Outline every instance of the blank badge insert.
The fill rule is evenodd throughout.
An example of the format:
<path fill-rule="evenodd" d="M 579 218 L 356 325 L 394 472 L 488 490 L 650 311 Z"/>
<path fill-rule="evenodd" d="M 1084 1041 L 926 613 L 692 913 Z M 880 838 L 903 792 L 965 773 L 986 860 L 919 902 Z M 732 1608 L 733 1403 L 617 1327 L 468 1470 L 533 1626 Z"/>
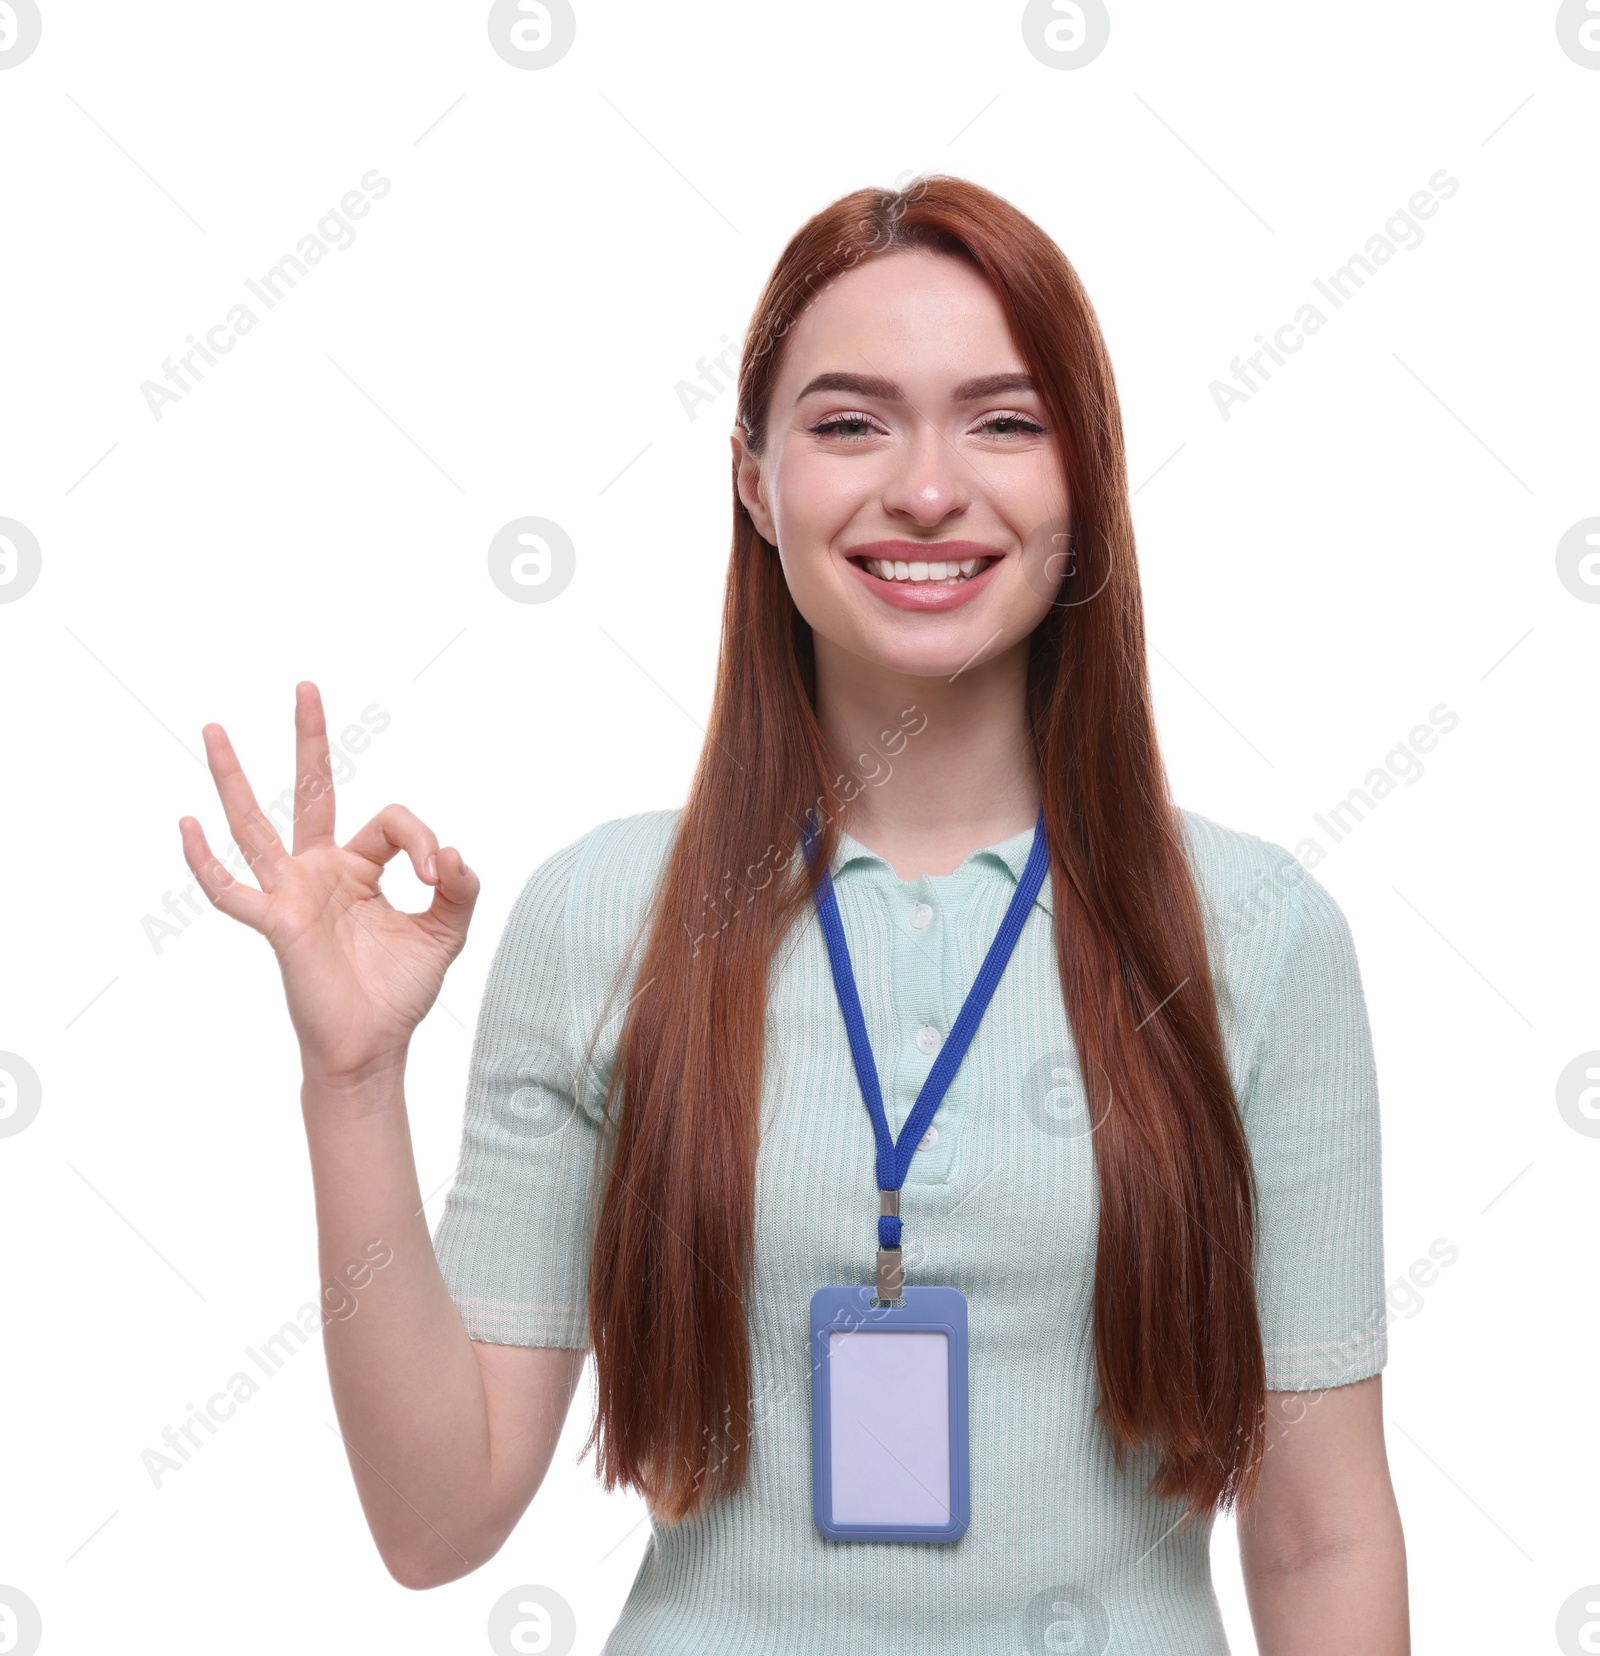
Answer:
<path fill-rule="evenodd" d="M 939 1527 L 950 1520 L 950 1444 L 948 1336 L 939 1331 L 896 1332 L 864 1329 L 830 1333 L 830 1416 L 832 1516 L 836 1523 L 900 1523 Z"/>

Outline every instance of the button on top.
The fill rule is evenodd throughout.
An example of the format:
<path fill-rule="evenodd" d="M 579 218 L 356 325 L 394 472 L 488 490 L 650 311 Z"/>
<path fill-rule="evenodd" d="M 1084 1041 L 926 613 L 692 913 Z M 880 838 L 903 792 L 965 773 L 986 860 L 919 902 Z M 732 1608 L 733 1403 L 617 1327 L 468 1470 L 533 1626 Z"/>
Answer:
<path fill-rule="evenodd" d="M 942 1043 L 942 1035 L 933 1025 L 925 1025 L 917 1032 L 916 1043 L 920 1051 L 925 1054 L 931 1054 L 937 1051 Z"/>
<path fill-rule="evenodd" d="M 911 911 L 911 924 L 918 929 L 925 929 L 931 922 L 934 912 L 932 906 L 924 902 L 918 902 Z"/>
<path fill-rule="evenodd" d="M 930 1125 L 926 1130 L 919 1142 L 919 1148 L 930 1148 L 936 1145 L 939 1137 L 937 1127 Z"/>

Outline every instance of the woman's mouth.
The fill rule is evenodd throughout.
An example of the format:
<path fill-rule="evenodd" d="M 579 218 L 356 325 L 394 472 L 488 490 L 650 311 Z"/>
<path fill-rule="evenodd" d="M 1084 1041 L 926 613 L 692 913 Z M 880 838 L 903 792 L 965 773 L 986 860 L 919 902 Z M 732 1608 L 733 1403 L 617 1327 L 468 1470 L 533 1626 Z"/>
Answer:
<path fill-rule="evenodd" d="M 906 542 L 878 543 L 848 555 L 848 561 L 868 590 L 880 601 L 899 610 L 923 612 L 955 608 L 972 601 L 990 584 L 1005 555 L 990 552 L 975 542 L 964 542 L 918 544 Z M 932 554 L 944 551 L 944 556 L 904 556 L 908 553 Z"/>
<path fill-rule="evenodd" d="M 948 585 L 959 584 L 990 566 L 995 560 L 991 555 L 954 561 L 928 560 L 897 560 L 869 557 L 851 560 L 879 580 L 918 583 L 932 582 Z"/>

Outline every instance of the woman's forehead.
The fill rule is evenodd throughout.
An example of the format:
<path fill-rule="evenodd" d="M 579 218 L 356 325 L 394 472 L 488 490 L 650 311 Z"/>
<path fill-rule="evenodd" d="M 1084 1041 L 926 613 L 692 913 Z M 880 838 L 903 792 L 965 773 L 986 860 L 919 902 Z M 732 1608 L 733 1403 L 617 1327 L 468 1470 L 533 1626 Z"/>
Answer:
<path fill-rule="evenodd" d="M 852 373 L 905 384 L 910 380 L 955 384 L 977 376 L 1023 369 L 1000 300 L 980 273 L 963 259 L 946 254 L 911 251 L 878 256 L 842 273 L 807 307 L 789 334 L 776 390 L 789 401 L 821 374 Z"/>

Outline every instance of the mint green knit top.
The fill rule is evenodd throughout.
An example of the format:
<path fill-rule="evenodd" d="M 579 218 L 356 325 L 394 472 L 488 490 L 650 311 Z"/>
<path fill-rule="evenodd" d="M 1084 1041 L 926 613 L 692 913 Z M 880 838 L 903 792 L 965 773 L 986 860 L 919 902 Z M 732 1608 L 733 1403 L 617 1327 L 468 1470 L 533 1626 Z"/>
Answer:
<path fill-rule="evenodd" d="M 812 1520 L 808 1312 L 816 1287 L 871 1281 L 878 1209 L 873 1143 L 816 915 L 808 910 L 776 954 L 769 989 L 752 1275 L 745 1285 L 756 1417 L 745 1486 L 691 1522 L 657 1524 L 606 1652 L 622 1656 L 879 1656 L 902 1651 L 985 1656 L 1056 1649 L 1135 1656 L 1208 1656 L 1228 1650 L 1210 1577 L 1208 1523 L 1174 1534 L 1182 1505 L 1144 1495 L 1158 1452 L 1130 1453 L 1119 1472 L 1100 1422 L 1091 1324 L 1098 1204 L 1093 1140 L 1055 960 L 1048 877 L 971 1047 L 911 1164 L 901 1197 L 908 1282 L 957 1286 L 969 1300 L 970 1528 L 955 1544 L 862 1544 L 824 1540 Z M 1213 989 L 1259 1186 L 1256 1281 L 1269 1390 L 1325 1389 L 1375 1374 L 1386 1362 L 1378 1098 L 1368 1019 L 1350 929 L 1331 895 L 1285 848 L 1183 811 L 1183 837 L 1206 911 Z M 460 1163 L 433 1241 L 445 1280 L 472 1339 L 503 1344 L 586 1347 L 592 1168 L 607 1077 L 638 957 L 629 951 L 675 831 L 676 810 L 606 821 L 537 867 L 515 903 L 492 963 L 472 1049 Z M 970 854 L 954 873 L 908 881 L 846 833 L 832 867 L 890 1125 L 898 1132 L 969 989 L 1027 859 L 1032 830 Z"/>

